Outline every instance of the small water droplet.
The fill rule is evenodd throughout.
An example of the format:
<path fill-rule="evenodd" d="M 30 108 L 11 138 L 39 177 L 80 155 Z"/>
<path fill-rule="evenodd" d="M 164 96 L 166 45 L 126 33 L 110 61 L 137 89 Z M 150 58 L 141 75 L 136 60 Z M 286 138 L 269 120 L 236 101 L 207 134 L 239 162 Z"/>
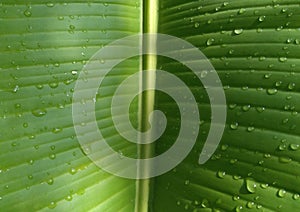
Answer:
<path fill-rule="evenodd" d="M 56 203 L 52 201 L 51 203 L 50 201 L 50 204 L 48 206 L 49 209 L 53 209 L 58 205 Z"/>
<path fill-rule="evenodd" d="M 260 16 L 258 19 L 259 22 L 263 22 L 265 20 L 266 16 Z"/>
<path fill-rule="evenodd" d="M 296 84 L 294 83 L 289 83 L 288 85 L 288 89 L 291 90 L 293 90 L 295 88 Z"/>
<path fill-rule="evenodd" d="M 230 125 L 230 129 L 235 130 L 239 129 L 238 128 L 238 125 L 240 125 L 236 122 L 231 124 Z"/>
<path fill-rule="evenodd" d="M 70 201 L 72 200 L 72 195 L 67 195 L 65 198 L 65 200 Z"/>
<path fill-rule="evenodd" d="M 292 161 L 291 158 L 285 157 L 279 157 L 279 162 L 282 163 L 290 163 Z"/>
<path fill-rule="evenodd" d="M 52 185 L 54 182 L 53 178 L 49 178 L 47 181 L 48 186 L 49 185 Z"/>
<path fill-rule="evenodd" d="M 44 109 L 35 109 L 37 110 L 33 110 L 32 113 L 34 116 L 39 117 L 45 116 L 47 113 L 48 112 Z"/>
<path fill-rule="evenodd" d="M 249 105 L 244 105 L 242 108 L 243 111 L 246 112 L 250 110 L 251 106 Z"/>
<path fill-rule="evenodd" d="M 55 89 L 53 88 L 57 88 L 58 87 L 58 83 L 56 82 L 51 82 L 50 84 L 49 82 L 49 87 Z"/>
<path fill-rule="evenodd" d="M 73 75 L 77 75 L 78 71 L 76 70 L 72 70 L 71 73 Z"/>
<path fill-rule="evenodd" d="M 209 38 L 206 43 L 207 47 L 208 46 L 212 45 L 215 40 L 213 39 L 215 38 Z"/>
<path fill-rule="evenodd" d="M 46 5 L 48 7 L 54 7 L 54 3 L 50 2 L 47 2 Z"/>
<path fill-rule="evenodd" d="M 233 31 L 235 35 L 239 35 L 243 33 L 243 29 L 236 29 Z"/>
<path fill-rule="evenodd" d="M 278 90 L 274 88 L 269 88 L 271 89 L 267 89 L 267 94 L 272 95 L 273 95 L 277 94 Z"/>
<path fill-rule="evenodd" d="M 223 179 L 225 177 L 226 173 L 223 171 L 218 171 L 217 173 L 217 177 Z"/>
<path fill-rule="evenodd" d="M 277 193 L 277 196 L 281 198 L 285 197 L 286 193 L 287 192 L 283 189 L 279 189 Z"/>
<path fill-rule="evenodd" d="M 287 58 L 285 57 L 281 57 L 277 60 L 279 60 L 279 62 L 286 62 L 287 60 Z"/>
<path fill-rule="evenodd" d="M 32 14 L 30 10 L 28 9 L 24 11 L 24 15 L 27 17 L 31 17 Z"/>
<path fill-rule="evenodd" d="M 194 25 L 195 28 L 199 28 L 200 25 L 197 21 Z"/>
<path fill-rule="evenodd" d="M 56 154 L 55 153 L 51 153 L 50 155 L 49 153 L 49 158 L 53 160 L 56 158 Z"/>
<path fill-rule="evenodd" d="M 238 14 L 242 14 L 246 12 L 246 9 L 242 8 L 240 10 L 239 8 Z"/>

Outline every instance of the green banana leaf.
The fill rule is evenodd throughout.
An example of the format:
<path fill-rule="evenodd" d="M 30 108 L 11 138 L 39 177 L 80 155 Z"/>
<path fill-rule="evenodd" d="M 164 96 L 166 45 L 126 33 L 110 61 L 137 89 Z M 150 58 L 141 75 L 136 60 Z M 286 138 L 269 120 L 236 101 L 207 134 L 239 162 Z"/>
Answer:
<path fill-rule="evenodd" d="M 300 10 L 299 0 L 227 0 L 203 0 L 195 1 L 167 0 L 123 1 L 119 0 L 65 1 L 58 0 L 46 2 L 38 0 L 27 1 L 1 0 L 0 5 L 0 184 L 0 211 L 37 211 L 41 210 L 62 211 L 231 211 L 300 211 L 300 155 L 299 102 Z M 104 126 L 103 134 L 111 147 L 121 155 L 136 158 L 149 154 L 158 155 L 169 149 L 176 139 L 180 125 L 180 114 L 175 101 L 163 92 L 146 93 L 141 103 L 136 97 L 130 106 L 130 119 L 135 128 L 147 128 L 147 120 L 139 117 L 141 112 L 144 117 L 153 108 L 164 112 L 168 121 L 166 130 L 155 144 L 143 147 L 132 144 L 122 137 L 115 128 L 110 112 L 110 105 L 117 86 L 125 79 L 135 73 L 142 67 L 148 69 L 156 66 L 182 79 L 194 95 L 197 102 L 201 119 L 199 132 L 196 144 L 185 160 L 172 170 L 155 178 L 143 180 L 125 179 L 106 172 L 91 161 L 87 156 L 90 150 L 81 147 L 75 132 L 72 117 L 72 100 L 75 84 L 81 70 L 98 50 L 115 40 L 142 32 L 161 33 L 175 36 L 189 42 L 201 50 L 215 68 L 224 87 L 228 111 L 225 131 L 218 149 L 205 164 L 199 164 L 198 159 L 211 126 L 211 110 L 206 89 L 187 67 L 169 58 L 148 56 L 131 58 L 118 64 L 104 80 L 95 101 L 95 113 L 98 124 Z"/>

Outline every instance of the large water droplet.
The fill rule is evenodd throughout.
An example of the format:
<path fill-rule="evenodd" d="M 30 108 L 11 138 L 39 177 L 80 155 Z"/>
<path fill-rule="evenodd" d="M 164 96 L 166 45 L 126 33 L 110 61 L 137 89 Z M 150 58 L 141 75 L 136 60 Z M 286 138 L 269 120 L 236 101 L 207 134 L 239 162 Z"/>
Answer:
<path fill-rule="evenodd" d="M 245 182 L 247 191 L 251 193 L 255 193 L 257 188 L 257 187 L 256 183 L 249 179 L 246 179 Z"/>

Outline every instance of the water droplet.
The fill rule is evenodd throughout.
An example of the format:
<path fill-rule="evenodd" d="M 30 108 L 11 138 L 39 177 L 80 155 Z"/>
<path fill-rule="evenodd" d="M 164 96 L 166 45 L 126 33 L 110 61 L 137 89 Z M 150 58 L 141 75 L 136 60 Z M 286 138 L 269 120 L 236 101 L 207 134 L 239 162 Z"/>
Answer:
<path fill-rule="evenodd" d="M 261 113 L 265 111 L 265 108 L 263 107 L 256 107 L 257 112 Z"/>
<path fill-rule="evenodd" d="M 277 193 L 277 196 L 281 198 L 285 197 L 286 193 L 287 192 L 283 189 L 279 189 Z"/>
<path fill-rule="evenodd" d="M 47 2 L 46 5 L 48 7 L 54 7 L 54 3 L 50 2 Z"/>
<path fill-rule="evenodd" d="M 246 186 L 247 191 L 251 193 L 255 193 L 257 188 L 257 187 L 256 183 L 249 179 L 247 179 L 245 180 Z"/>
<path fill-rule="evenodd" d="M 15 93 L 19 90 L 19 86 L 17 85 L 16 85 L 13 90 L 13 93 Z"/>
<path fill-rule="evenodd" d="M 69 25 L 69 29 L 72 30 L 74 30 L 76 27 L 73 25 Z"/>
<path fill-rule="evenodd" d="M 281 86 L 282 82 L 283 81 L 277 81 L 275 84 L 276 88 L 277 87 Z"/>
<path fill-rule="evenodd" d="M 205 70 L 203 71 L 201 71 L 200 77 L 203 78 L 205 78 L 207 76 L 208 72 Z"/>
<path fill-rule="evenodd" d="M 209 38 L 206 43 L 207 47 L 208 46 L 212 45 L 215 40 L 213 39 L 215 38 Z"/>
<path fill-rule="evenodd" d="M 243 206 L 236 206 L 235 211 L 236 212 L 241 212 L 243 210 Z"/>
<path fill-rule="evenodd" d="M 280 144 L 278 147 L 279 150 L 282 151 L 286 150 L 287 148 L 288 147 L 284 144 Z"/>
<path fill-rule="evenodd" d="M 241 198 L 237 195 L 235 195 L 231 198 L 235 201 L 236 201 L 240 199 Z"/>
<path fill-rule="evenodd" d="M 32 14 L 30 10 L 29 11 L 28 9 L 24 11 L 24 15 L 27 17 L 31 17 Z"/>
<path fill-rule="evenodd" d="M 246 9 L 242 8 L 240 10 L 239 8 L 238 14 L 242 14 L 246 12 Z"/>
<path fill-rule="evenodd" d="M 57 127 L 52 129 L 52 133 L 56 133 L 55 134 L 59 133 L 64 129 Z"/>
<path fill-rule="evenodd" d="M 184 185 L 189 185 L 190 183 L 190 181 L 189 180 L 185 180 Z"/>
<path fill-rule="evenodd" d="M 233 122 L 230 126 L 230 129 L 235 130 L 239 129 L 238 128 L 238 124 L 239 125 L 236 121 L 234 124 Z"/>
<path fill-rule="evenodd" d="M 201 203 L 201 206 L 204 208 L 209 207 L 209 201 L 207 199 L 203 199 Z"/>
<path fill-rule="evenodd" d="M 236 108 L 237 104 L 229 104 L 229 108 L 232 109 Z"/>
<path fill-rule="evenodd" d="M 283 124 L 287 124 L 289 121 L 289 119 L 287 118 L 283 119 L 282 122 Z"/>
<path fill-rule="evenodd" d="M 225 177 L 226 173 L 223 171 L 218 171 L 217 173 L 217 177 L 223 179 Z"/>
<path fill-rule="evenodd" d="M 45 116 L 47 113 L 48 112 L 44 109 L 35 109 L 37 110 L 33 110 L 32 113 L 34 116 L 39 117 Z"/>
<path fill-rule="evenodd" d="M 221 146 L 221 150 L 224 151 L 226 151 L 228 149 L 228 145 L 225 144 Z"/>
<path fill-rule="evenodd" d="M 269 79 L 271 76 L 271 74 L 265 74 L 264 77 L 265 79 Z"/>
<path fill-rule="evenodd" d="M 49 209 L 53 209 L 58 205 L 56 203 L 52 201 L 48 206 Z"/>
<path fill-rule="evenodd" d="M 47 180 L 47 184 L 50 185 L 52 185 L 54 182 L 53 178 L 51 178 Z"/>
<path fill-rule="evenodd" d="M 250 209 L 254 208 L 255 207 L 255 203 L 253 202 L 247 202 L 246 207 Z"/>
<path fill-rule="evenodd" d="M 49 82 L 49 87 L 55 89 L 53 88 L 57 88 L 58 87 L 58 83 L 56 82 L 51 82 L 50 84 Z"/>
<path fill-rule="evenodd" d="M 280 57 L 279 60 L 279 62 L 286 62 L 287 60 L 287 58 L 285 57 Z"/>
<path fill-rule="evenodd" d="M 244 105 L 242 108 L 243 111 L 246 112 L 250 110 L 251 106 L 249 105 Z"/>
<path fill-rule="evenodd" d="M 260 16 L 258 19 L 259 22 L 263 22 L 265 20 L 266 16 Z"/>
<path fill-rule="evenodd" d="M 194 25 L 195 28 L 199 28 L 200 25 L 197 21 Z"/>
<path fill-rule="evenodd" d="M 72 200 L 72 195 L 67 195 L 65 198 L 65 200 L 70 201 Z"/>
<path fill-rule="evenodd" d="M 294 83 L 289 83 L 288 85 L 288 89 L 291 90 L 293 90 L 295 88 L 296 84 Z"/>
<path fill-rule="evenodd" d="M 51 153 L 50 155 L 49 153 L 49 158 L 53 160 L 56 158 L 56 154 L 55 153 Z"/>
<path fill-rule="evenodd" d="M 300 197 L 300 195 L 298 194 L 294 194 L 293 197 L 294 200 L 298 200 Z"/>
<path fill-rule="evenodd" d="M 285 157 L 279 157 L 279 162 L 282 163 L 290 163 L 292 161 L 291 158 Z"/>
<path fill-rule="evenodd" d="M 77 173 L 77 170 L 75 168 L 71 168 L 70 171 L 71 174 L 73 175 Z"/>
<path fill-rule="evenodd" d="M 72 70 L 71 73 L 73 75 L 77 75 L 78 71 L 76 70 Z"/>
<path fill-rule="evenodd" d="M 291 150 L 295 151 L 299 150 L 300 146 L 299 144 L 290 144 L 290 146 L 289 146 Z"/>
<path fill-rule="evenodd" d="M 236 29 L 233 31 L 235 35 L 239 35 L 243 33 L 243 29 Z"/>
<path fill-rule="evenodd" d="M 247 129 L 248 132 L 252 132 L 256 129 L 252 126 L 249 126 Z"/>
<path fill-rule="evenodd" d="M 260 187 L 264 189 L 268 188 L 268 186 L 270 185 L 266 184 L 262 183 L 264 184 L 260 184 Z"/>
<path fill-rule="evenodd" d="M 278 90 L 274 88 L 269 88 L 271 89 L 267 89 L 267 94 L 272 95 L 273 95 L 277 94 Z"/>

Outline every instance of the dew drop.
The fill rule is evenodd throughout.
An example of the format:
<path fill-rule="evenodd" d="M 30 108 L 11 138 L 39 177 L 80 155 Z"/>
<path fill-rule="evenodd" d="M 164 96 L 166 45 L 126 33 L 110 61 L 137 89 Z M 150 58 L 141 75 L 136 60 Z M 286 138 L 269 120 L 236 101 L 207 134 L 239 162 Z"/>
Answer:
<path fill-rule="evenodd" d="M 293 90 L 295 88 L 296 84 L 294 83 L 289 83 L 288 85 L 288 89 L 291 90 Z"/>
<path fill-rule="evenodd" d="M 279 189 L 277 193 L 277 196 L 281 198 L 284 198 L 286 194 L 286 191 L 283 189 Z"/>
<path fill-rule="evenodd" d="M 300 197 L 300 195 L 298 194 L 294 194 L 293 197 L 294 200 L 298 200 Z"/>
<path fill-rule="evenodd" d="M 217 177 L 223 179 L 225 177 L 226 173 L 223 171 L 218 171 L 217 173 Z"/>
<path fill-rule="evenodd" d="M 206 43 L 207 47 L 208 46 L 212 45 L 215 40 L 213 39 L 215 38 L 209 38 Z"/>
<path fill-rule="evenodd" d="M 290 144 L 290 146 L 289 146 L 291 150 L 295 151 L 299 150 L 300 146 L 299 144 Z"/>
<path fill-rule="evenodd" d="M 238 14 L 242 14 L 246 12 L 246 9 L 242 8 L 240 10 L 239 8 Z"/>
<path fill-rule="evenodd" d="M 230 129 L 235 130 L 239 129 L 238 128 L 238 123 L 236 121 L 234 124 L 233 122 L 230 126 Z"/>
<path fill-rule="evenodd" d="M 236 29 L 233 31 L 235 35 L 239 35 L 243 33 L 243 29 Z"/>
<path fill-rule="evenodd" d="M 200 25 L 197 21 L 194 25 L 195 28 L 199 28 Z"/>
<path fill-rule="evenodd" d="M 282 163 L 290 163 L 292 161 L 291 158 L 285 157 L 279 157 L 279 162 Z"/>
<path fill-rule="evenodd" d="M 24 11 L 24 15 L 27 17 L 31 17 L 32 14 L 30 10 L 29 11 L 28 9 Z"/>
<path fill-rule="evenodd" d="M 246 112 L 250 110 L 251 106 L 249 105 L 244 105 L 242 108 L 243 111 Z"/>
<path fill-rule="evenodd" d="M 49 158 L 53 160 L 56 158 L 56 154 L 55 153 L 51 153 L 50 155 L 49 153 Z"/>
<path fill-rule="evenodd" d="M 67 195 L 65 198 L 65 200 L 70 201 L 72 200 L 72 195 Z"/>
<path fill-rule="evenodd" d="M 279 62 L 286 62 L 287 60 L 287 58 L 285 57 L 281 57 L 277 60 L 279 60 Z"/>
<path fill-rule="evenodd" d="M 256 183 L 248 179 L 246 179 L 245 182 L 246 183 L 246 187 L 247 191 L 251 193 L 255 193 L 257 188 L 257 187 Z"/>
<path fill-rule="evenodd" d="M 51 178 L 47 180 L 47 184 L 50 185 L 52 185 L 54 182 L 53 178 Z"/>
<path fill-rule="evenodd" d="M 266 16 L 260 16 L 258 19 L 259 22 L 263 22 L 265 20 Z"/>
<path fill-rule="evenodd" d="M 253 202 L 247 202 L 246 207 L 250 209 L 254 208 L 255 207 L 255 203 Z"/>
<path fill-rule="evenodd" d="M 52 201 L 48 206 L 49 209 L 53 209 L 58 205 L 56 203 Z"/>
<path fill-rule="evenodd" d="M 50 84 L 49 82 L 49 87 L 55 89 L 53 88 L 57 88 L 58 87 L 58 83 L 56 82 L 51 82 Z"/>
<path fill-rule="evenodd" d="M 44 109 L 35 109 L 37 110 L 33 110 L 32 113 L 35 117 L 41 117 L 46 115 L 47 113 L 48 112 Z"/>
<path fill-rule="evenodd" d="M 50 2 L 47 2 L 46 5 L 48 7 L 54 7 L 54 3 Z"/>
<path fill-rule="evenodd" d="M 267 89 L 267 94 L 272 95 L 273 95 L 277 94 L 278 90 L 274 88 L 269 88 L 271 89 Z"/>

